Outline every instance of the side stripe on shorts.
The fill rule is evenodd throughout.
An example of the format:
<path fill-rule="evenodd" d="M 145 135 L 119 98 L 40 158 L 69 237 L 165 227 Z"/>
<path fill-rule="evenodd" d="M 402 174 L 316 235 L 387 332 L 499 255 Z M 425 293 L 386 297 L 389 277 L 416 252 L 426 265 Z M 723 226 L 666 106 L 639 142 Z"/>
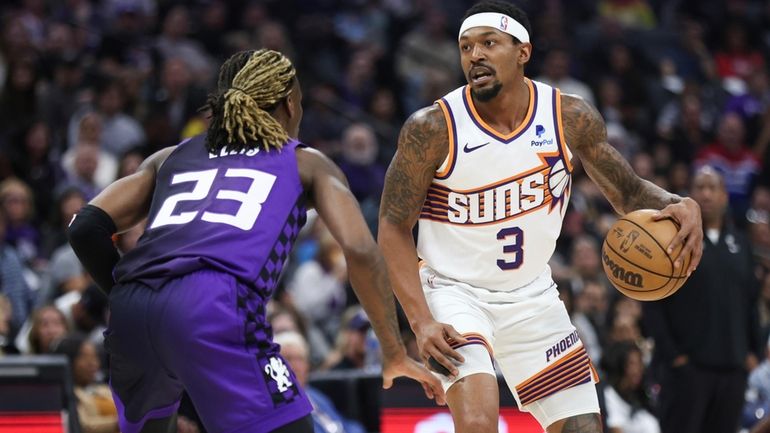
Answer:
<path fill-rule="evenodd" d="M 522 405 L 526 405 L 535 401 L 553 394 L 559 391 L 590 382 L 593 375 L 593 369 L 584 347 L 580 346 L 567 354 L 553 364 L 547 367 L 515 387 L 517 394 Z"/>
<path fill-rule="evenodd" d="M 484 336 L 478 333 L 471 332 L 460 334 L 469 342 L 465 343 L 461 343 L 454 340 L 450 338 L 448 341 L 449 345 L 454 349 L 457 349 L 464 346 L 474 344 L 478 344 L 484 346 L 487 350 L 493 359 L 493 349 Z"/>

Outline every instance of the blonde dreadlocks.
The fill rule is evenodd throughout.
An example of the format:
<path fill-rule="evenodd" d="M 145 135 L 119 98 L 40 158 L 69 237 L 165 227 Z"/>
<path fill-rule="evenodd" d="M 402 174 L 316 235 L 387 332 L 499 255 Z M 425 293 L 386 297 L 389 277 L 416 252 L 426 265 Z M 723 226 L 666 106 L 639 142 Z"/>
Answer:
<path fill-rule="evenodd" d="M 292 63 L 284 56 L 276 51 L 262 49 L 255 51 L 246 51 L 235 54 L 225 62 L 220 70 L 217 93 L 209 96 L 207 106 L 212 110 L 212 119 L 206 140 L 208 151 L 217 152 L 225 147 L 235 151 L 252 148 L 257 143 L 267 150 L 280 149 L 289 137 L 283 126 L 270 114 L 282 100 L 289 95 L 296 73 Z"/>

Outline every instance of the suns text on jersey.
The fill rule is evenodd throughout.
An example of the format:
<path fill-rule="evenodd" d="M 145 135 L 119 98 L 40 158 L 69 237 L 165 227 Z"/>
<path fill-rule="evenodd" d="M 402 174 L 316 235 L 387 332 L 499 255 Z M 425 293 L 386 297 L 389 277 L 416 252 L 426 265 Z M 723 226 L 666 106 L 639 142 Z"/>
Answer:
<path fill-rule="evenodd" d="M 448 218 L 451 223 L 469 223 L 476 224 L 503 220 L 527 211 L 535 209 L 545 204 L 546 200 L 546 175 L 542 172 L 537 172 L 519 179 L 515 179 L 492 188 L 477 192 L 463 193 L 451 191 L 448 195 Z"/>

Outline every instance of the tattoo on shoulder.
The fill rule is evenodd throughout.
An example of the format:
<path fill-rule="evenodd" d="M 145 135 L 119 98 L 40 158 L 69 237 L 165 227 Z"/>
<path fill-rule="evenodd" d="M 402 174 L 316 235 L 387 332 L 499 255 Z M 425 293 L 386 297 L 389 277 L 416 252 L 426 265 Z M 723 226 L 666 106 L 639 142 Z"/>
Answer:
<path fill-rule="evenodd" d="M 599 414 L 592 413 L 588 414 L 579 415 L 568 418 L 561 429 L 561 433 L 602 433 L 602 426 Z"/>
<path fill-rule="evenodd" d="M 623 213 L 642 208 L 653 208 L 660 209 L 678 199 L 650 182 L 644 181 L 637 176 L 630 165 L 617 150 L 608 143 L 605 124 L 600 113 L 590 104 L 579 97 L 568 95 L 562 95 L 562 116 L 565 138 L 569 146 L 579 157 L 586 171 L 619 213 Z"/>
<path fill-rule="evenodd" d="M 565 137 L 570 146 L 575 150 L 601 142 L 606 141 L 606 129 L 604 121 L 597 109 L 580 97 L 571 95 L 562 95 L 561 99 L 562 107 L 562 120 L 564 124 L 564 131 Z"/>
<path fill-rule="evenodd" d="M 414 223 L 424 201 L 429 186 L 439 165 L 443 162 L 448 152 L 448 130 L 443 114 L 437 105 L 421 109 L 413 114 L 403 126 L 398 139 L 398 149 L 387 171 L 380 210 L 380 218 L 395 224 Z"/>

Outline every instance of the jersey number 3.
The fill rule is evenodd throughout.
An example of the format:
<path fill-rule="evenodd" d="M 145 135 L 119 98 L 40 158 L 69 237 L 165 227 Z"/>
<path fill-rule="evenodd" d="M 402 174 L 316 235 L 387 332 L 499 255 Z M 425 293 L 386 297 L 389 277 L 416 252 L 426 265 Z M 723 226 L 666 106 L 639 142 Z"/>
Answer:
<path fill-rule="evenodd" d="M 209 197 L 218 173 L 217 169 L 180 173 L 173 176 L 171 185 L 186 183 L 194 183 L 192 191 L 177 193 L 166 198 L 149 228 L 155 228 L 163 226 L 185 224 L 194 220 L 200 213 L 200 219 L 207 222 L 231 225 L 245 231 L 252 229 L 261 210 L 262 206 L 273 186 L 276 179 L 275 175 L 252 169 L 228 168 L 223 176 L 230 178 L 244 178 L 251 179 L 251 184 L 246 192 L 227 189 L 216 189 L 215 199 L 241 202 L 235 214 L 213 212 L 202 209 L 175 213 L 178 204 L 182 202 L 192 202 L 201 201 Z"/>
<path fill-rule="evenodd" d="M 522 230 L 518 227 L 502 228 L 497 234 L 497 239 L 508 241 L 503 247 L 503 253 L 512 256 L 512 260 L 497 259 L 497 266 L 503 270 L 513 270 L 519 268 L 523 262 L 523 256 L 524 234 Z"/>

